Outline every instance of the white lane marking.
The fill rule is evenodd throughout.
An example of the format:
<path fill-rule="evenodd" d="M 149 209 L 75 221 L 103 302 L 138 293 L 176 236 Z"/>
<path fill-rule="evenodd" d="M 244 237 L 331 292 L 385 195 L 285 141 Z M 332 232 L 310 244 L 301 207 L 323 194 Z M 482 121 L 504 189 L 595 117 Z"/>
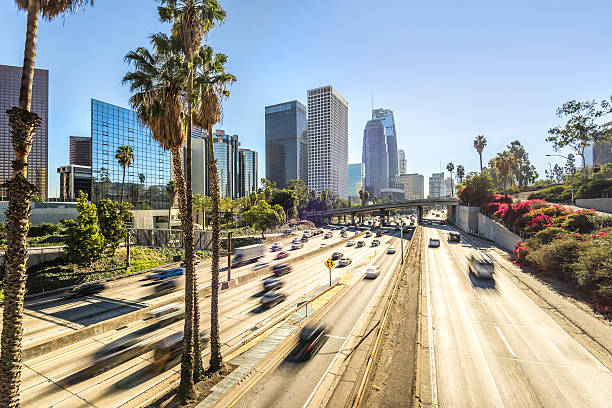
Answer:
<path fill-rule="evenodd" d="M 437 390 L 436 365 L 435 361 L 434 340 L 434 336 L 432 326 L 432 310 L 430 296 L 430 278 L 428 264 L 428 249 L 425 245 L 425 256 L 426 278 L 427 304 L 428 326 L 428 340 L 430 373 L 430 377 L 432 400 L 432 407 L 438 407 Z"/>
<path fill-rule="evenodd" d="M 307 407 L 315 395 L 315 394 L 321 385 L 323 381 L 331 369 L 337 359 L 345 348 L 346 344 L 353 334 L 363 317 L 370 308 L 371 304 L 377 297 L 377 293 L 386 283 L 391 275 L 390 273 L 386 273 L 384 279 L 386 280 L 380 284 L 376 289 L 373 295 L 368 303 L 357 320 L 355 324 L 347 336 L 345 340 L 329 365 L 321 377 L 317 384 L 304 404 L 303 408 Z M 397 260 L 398 259 L 394 260 L 390 269 L 388 270 L 393 270 L 396 264 Z"/>
<path fill-rule="evenodd" d="M 506 347 L 514 359 L 517 359 L 517 357 L 515 353 L 509 343 L 505 336 L 503 334 L 501 330 L 496 323 L 494 326 L 498 334 L 503 341 Z"/>
<path fill-rule="evenodd" d="M 344 337 L 332 335 L 326 334 L 325 337 L 332 338 L 340 339 L 342 340 L 346 340 L 347 338 L 348 337 Z"/>

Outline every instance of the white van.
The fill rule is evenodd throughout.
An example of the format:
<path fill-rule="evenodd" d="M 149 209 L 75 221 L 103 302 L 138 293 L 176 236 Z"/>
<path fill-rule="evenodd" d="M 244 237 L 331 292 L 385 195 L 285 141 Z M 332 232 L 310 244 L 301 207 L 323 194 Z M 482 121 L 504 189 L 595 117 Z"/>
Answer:
<path fill-rule="evenodd" d="M 494 271 L 494 264 L 492 260 L 486 255 L 480 252 L 472 254 L 469 263 L 469 271 L 473 273 L 476 277 L 481 278 L 492 278 Z"/>
<path fill-rule="evenodd" d="M 313 235 L 312 234 L 311 230 L 304 230 L 303 235 L 304 236 L 309 238 Z"/>

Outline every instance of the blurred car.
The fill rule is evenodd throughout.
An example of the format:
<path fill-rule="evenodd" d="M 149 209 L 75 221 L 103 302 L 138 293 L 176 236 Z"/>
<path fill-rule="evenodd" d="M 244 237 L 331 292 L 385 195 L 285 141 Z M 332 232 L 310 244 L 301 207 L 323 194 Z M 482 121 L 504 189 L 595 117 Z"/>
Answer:
<path fill-rule="evenodd" d="M 341 266 L 348 266 L 352 261 L 351 259 L 347 257 L 343 257 L 338 261 L 338 265 Z"/>
<path fill-rule="evenodd" d="M 193 259 L 193 264 L 194 266 L 199 264 L 200 263 L 200 259 L 196 258 Z M 187 261 L 183 260 L 180 265 L 180 267 L 185 268 L 186 264 L 186 262 Z"/>
<path fill-rule="evenodd" d="M 344 255 L 340 252 L 334 252 L 331 257 L 332 260 L 336 260 L 342 258 L 343 256 Z"/>
<path fill-rule="evenodd" d="M 460 242 L 460 234 L 456 232 L 451 232 L 448 237 L 448 241 L 456 242 Z"/>
<path fill-rule="evenodd" d="M 303 243 L 308 242 L 309 238 L 308 237 L 304 235 L 303 237 L 302 235 L 301 242 Z"/>
<path fill-rule="evenodd" d="M 429 241 L 429 247 L 439 247 L 440 245 L 440 241 L 437 239 L 431 238 Z"/>
<path fill-rule="evenodd" d="M 255 264 L 252 269 L 255 271 L 262 269 L 268 266 L 270 264 L 267 262 L 260 262 L 256 264 Z"/>
<path fill-rule="evenodd" d="M 286 299 L 286 295 L 284 293 L 278 292 L 267 292 L 261 299 L 261 305 L 266 308 L 268 308 L 272 307 Z"/>
<path fill-rule="evenodd" d="M 365 237 L 371 237 L 372 233 L 371 235 L 371 231 L 366 231 L 365 233 Z"/>
<path fill-rule="evenodd" d="M 494 262 L 486 254 L 479 252 L 471 255 L 468 267 L 469 271 L 479 278 L 487 278 L 492 279 L 494 271 Z"/>
<path fill-rule="evenodd" d="M 296 347 L 295 359 L 299 361 L 304 361 L 309 359 L 317 353 L 325 343 L 327 341 L 326 330 L 325 326 L 321 325 L 317 326 L 305 326 L 300 332 L 298 343 Z"/>
<path fill-rule="evenodd" d="M 183 339 L 184 337 L 182 332 L 178 333 L 172 334 L 161 340 L 156 342 L 154 346 L 155 350 L 153 359 L 153 363 L 159 370 L 163 370 L 179 362 L 183 349 Z M 210 340 L 210 336 L 205 330 L 200 333 L 200 349 L 206 347 Z"/>
<path fill-rule="evenodd" d="M 332 238 L 333 234 L 331 232 L 328 232 L 324 235 L 324 239 L 327 239 Z"/>
<path fill-rule="evenodd" d="M 341 237 L 343 238 L 346 238 L 347 237 L 347 233 L 348 232 L 344 231 L 341 233 Z"/>
<path fill-rule="evenodd" d="M 283 282 L 282 280 L 275 277 L 270 277 L 265 279 L 263 283 L 263 287 L 265 291 L 269 291 L 281 288 L 283 286 Z"/>
<path fill-rule="evenodd" d="M 281 276 L 291 272 L 292 269 L 290 265 L 285 263 L 281 263 L 273 266 L 272 271 L 275 276 Z"/>
<path fill-rule="evenodd" d="M 292 233 L 292 230 L 290 229 L 286 229 L 282 232 L 286 235 L 288 235 Z"/>
<path fill-rule="evenodd" d="M 381 237 L 383 236 L 383 232 L 382 231 L 378 231 L 377 233 L 376 231 L 376 237 Z"/>
<path fill-rule="evenodd" d="M 355 241 L 353 240 L 349 240 L 348 242 L 347 240 L 346 246 L 353 246 L 355 245 Z"/>
<path fill-rule="evenodd" d="M 375 247 L 380 245 L 380 241 L 377 239 L 373 239 L 370 246 Z"/>
<path fill-rule="evenodd" d="M 303 248 L 304 244 L 301 242 L 296 243 L 292 244 L 291 250 L 292 248 L 292 250 L 296 250 L 302 248 Z"/>
<path fill-rule="evenodd" d="M 157 271 L 152 274 L 155 274 L 151 276 L 151 279 L 157 280 L 161 280 L 174 277 L 183 275 L 184 273 L 184 268 L 180 267 L 178 268 L 172 268 L 164 270 Z"/>
<path fill-rule="evenodd" d="M 99 282 L 93 283 L 81 285 L 72 289 L 70 293 L 70 297 L 78 297 L 96 294 L 106 289 L 106 284 Z"/>
<path fill-rule="evenodd" d="M 359 241 L 357 241 L 357 243 L 356 247 L 358 248 L 363 247 L 365 246 L 365 242 L 361 240 Z"/>
<path fill-rule="evenodd" d="M 271 247 L 271 251 L 278 251 L 282 249 L 282 243 L 278 242 L 275 242 Z"/>
<path fill-rule="evenodd" d="M 158 293 L 170 291 L 177 289 L 183 286 L 183 281 L 182 279 L 178 279 L 178 277 L 173 277 L 175 278 L 164 280 L 153 287 L 153 292 L 157 294 Z"/>
<path fill-rule="evenodd" d="M 300 240 L 300 238 L 295 237 L 292 241 L 293 245 L 294 244 L 302 242 Z"/>
<path fill-rule="evenodd" d="M 441 226 L 442 225 L 446 225 L 447 224 L 446 219 L 445 221 L 444 219 L 440 221 Z"/>
<path fill-rule="evenodd" d="M 380 268 L 379 267 L 374 265 L 371 265 L 367 267 L 365 276 L 364 277 L 364 278 L 369 279 L 375 279 L 379 276 L 380 272 Z"/>
<path fill-rule="evenodd" d="M 281 252 L 278 252 L 275 258 L 276 259 L 283 259 L 287 257 L 288 257 L 289 254 L 288 253 L 284 251 L 279 251 Z"/>
<path fill-rule="evenodd" d="M 390 246 L 387 251 L 387 254 L 394 254 L 396 253 L 396 249 L 392 246 Z"/>

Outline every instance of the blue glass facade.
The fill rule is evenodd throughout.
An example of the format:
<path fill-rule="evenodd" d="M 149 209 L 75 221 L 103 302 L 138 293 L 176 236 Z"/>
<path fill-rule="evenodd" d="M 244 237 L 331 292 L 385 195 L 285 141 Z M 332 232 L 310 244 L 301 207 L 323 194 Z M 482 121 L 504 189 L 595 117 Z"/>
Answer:
<path fill-rule="evenodd" d="M 266 169 L 266 178 L 275 182 L 280 189 L 285 186 L 292 180 L 301 180 L 308 183 L 307 111 L 305 106 L 296 100 L 284 103 L 268 106 L 265 109 Z"/>
<path fill-rule="evenodd" d="M 387 146 L 385 136 L 385 129 L 382 121 L 378 119 L 368 121 L 364 130 L 362 157 L 362 161 L 365 167 L 365 175 L 364 180 L 365 188 L 369 193 L 370 197 L 380 197 L 382 188 L 388 188 L 388 157 Z"/>
<path fill-rule="evenodd" d="M 397 143 L 396 127 L 395 126 L 393 111 L 386 109 L 378 108 L 380 109 L 374 109 L 372 113 L 372 119 L 380 119 L 384 126 L 384 130 L 386 137 L 388 164 L 388 176 L 389 180 L 388 185 L 391 187 L 395 185 L 395 179 L 398 174 L 399 176 L 399 165 Z"/>
<path fill-rule="evenodd" d="M 103 198 L 109 198 L 116 201 L 120 201 L 121 186 L 123 170 L 115 157 L 116 149 L 122 145 L 127 145 L 132 147 L 135 156 L 130 167 L 126 171 L 124 200 L 130 202 L 136 208 L 144 208 L 161 209 L 168 208 L 169 202 L 164 189 L 171 177 L 170 166 L 170 153 L 162 148 L 160 144 L 152 138 L 151 132 L 147 127 L 140 123 L 134 111 L 93 99 L 91 103 L 92 170 L 92 201 L 96 202 Z"/>
<path fill-rule="evenodd" d="M 258 189 L 258 156 L 257 152 L 247 149 L 240 149 L 240 173 L 241 177 L 240 196 L 247 196 Z"/>
<path fill-rule="evenodd" d="M 364 171 L 364 167 L 363 163 L 356 163 L 350 164 L 348 166 L 349 199 L 354 202 L 359 202 L 359 190 L 363 189 Z"/>

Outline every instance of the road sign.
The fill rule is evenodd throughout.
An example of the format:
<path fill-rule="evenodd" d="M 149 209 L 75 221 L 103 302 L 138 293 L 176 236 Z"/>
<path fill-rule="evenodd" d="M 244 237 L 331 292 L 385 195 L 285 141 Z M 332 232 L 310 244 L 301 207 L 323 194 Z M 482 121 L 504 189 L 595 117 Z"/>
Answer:
<path fill-rule="evenodd" d="M 330 271 L 331 271 L 331 270 L 335 265 L 335 264 L 332 260 L 331 258 L 326 261 L 325 260 L 325 265 L 327 266 Z"/>

